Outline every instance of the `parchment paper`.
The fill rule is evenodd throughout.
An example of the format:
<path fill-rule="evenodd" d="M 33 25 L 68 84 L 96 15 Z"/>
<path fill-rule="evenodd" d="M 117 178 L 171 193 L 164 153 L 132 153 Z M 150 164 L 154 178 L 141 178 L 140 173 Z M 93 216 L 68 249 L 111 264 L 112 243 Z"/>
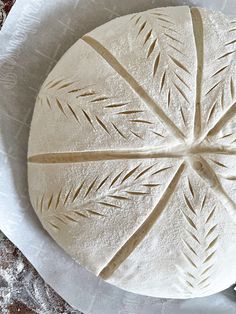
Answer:
<path fill-rule="evenodd" d="M 26 157 L 29 128 L 36 95 L 46 76 L 62 55 L 79 37 L 96 27 L 117 16 L 140 11 L 150 8 L 161 6 L 186 4 L 195 5 L 221 10 L 229 14 L 236 13 L 236 0 L 175 1 L 127 0 L 17 0 L 0 33 L 0 228 L 6 235 L 24 254 L 48 284 L 52 286 L 68 303 L 85 313 L 104 314 L 135 314 L 142 313 L 183 314 L 187 313 L 208 314 L 236 314 L 236 294 L 231 287 L 226 291 L 210 297 L 190 300 L 170 300 L 145 297 L 126 292 L 103 282 L 73 262 L 71 258 L 58 247 L 42 228 L 35 215 L 29 201 L 27 189 Z"/>

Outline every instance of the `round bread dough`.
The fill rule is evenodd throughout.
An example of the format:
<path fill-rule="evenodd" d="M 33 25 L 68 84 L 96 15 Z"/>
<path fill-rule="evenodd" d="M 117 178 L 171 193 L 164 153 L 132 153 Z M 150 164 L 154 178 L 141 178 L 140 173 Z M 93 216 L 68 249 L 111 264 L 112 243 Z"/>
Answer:
<path fill-rule="evenodd" d="M 215 12 L 190 7 L 170 7 L 150 10 L 117 18 L 97 28 L 77 41 L 64 55 L 49 75 L 42 86 L 36 101 L 30 134 L 28 156 L 28 174 L 30 198 L 36 213 L 44 227 L 60 246 L 85 268 L 112 284 L 132 292 L 157 297 L 184 298 L 206 296 L 222 290 L 234 283 L 236 279 L 235 257 L 236 253 L 236 103 L 236 20 Z"/>

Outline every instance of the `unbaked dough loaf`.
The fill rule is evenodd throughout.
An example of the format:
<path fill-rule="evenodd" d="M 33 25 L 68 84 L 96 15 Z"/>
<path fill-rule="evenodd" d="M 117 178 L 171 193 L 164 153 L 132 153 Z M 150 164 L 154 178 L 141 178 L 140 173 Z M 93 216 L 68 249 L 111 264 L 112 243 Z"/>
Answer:
<path fill-rule="evenodd" d="M 77 41 L 64 55 L 46 79 L 37 97 L 30 134 L 28 155 L 29 191 L 32 204 L 43 226 L 56 241 L 62 247 L 78 262 L 92 272 L 119 287 L 135 293 L 158 297 L 184 298 L 206 296 L 227 288 L 236 280 L 236 139 L 235 134 L 236 92 L 236 20 L 217 13 L 197 8 L 177 7 L 155 9 L 118 18 L 94 30 Z"/>

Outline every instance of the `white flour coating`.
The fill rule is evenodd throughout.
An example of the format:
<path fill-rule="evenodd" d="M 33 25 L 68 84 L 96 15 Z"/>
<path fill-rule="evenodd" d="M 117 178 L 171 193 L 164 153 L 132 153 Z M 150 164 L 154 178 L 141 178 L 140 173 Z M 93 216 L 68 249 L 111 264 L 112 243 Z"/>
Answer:
<path fill-rule="evenodd" d="M 80 312 L 74 310 L 57 296 L 55 292 L 49 287 L 43 281 L 32 267 L 28 264 L 26 260 L 20 252 L 16 250 L 14 246 L 5 238 L 0 240 L 0 312 L 3 314 L 13 313 L 13 309 L 22 313 L 53 314 L 57 313 L 70 314 L 79 314 Z"/>
<path fill-rule="evenodd" d="M 180 7 L 154 9 L 118 18 L 94 30 L 77 41 L 64 55 L 46 79 L 37 98 L 32 122 L 28 153 L 29 192 L 32 204 L 45 229 L 75 260 L 92 272 L 119 287 L 135 293 L 157 297 L 184 298 L 207 296 L 222 290 L 233 284 L 236 278 L 236 268 L 232 266 L 236 252 L 236 185 L 236 131 L 235 127 L 236 95 L 236 20 L 219 13 L 196 8 Z"/>

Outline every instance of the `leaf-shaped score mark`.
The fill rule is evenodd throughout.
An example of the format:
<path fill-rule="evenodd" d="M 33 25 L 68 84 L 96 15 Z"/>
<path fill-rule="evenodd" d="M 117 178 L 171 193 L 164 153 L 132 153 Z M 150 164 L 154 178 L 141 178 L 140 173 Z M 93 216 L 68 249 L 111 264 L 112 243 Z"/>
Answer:
<path fill-rule="evenodd" d="M 225 29 L 221 30 L 222 35 L 217 38 L 221 38 L 217 43 L 214 53 L 217 57 L 217 58 L 207 65 L 210 70 L 212 67 L 212 73 L 209 77 L 207 86 L 204 92 L 204 100 L 207 104 L 208 110 L 209 111 L 203 114 L 207 116 L 206 123 L 210 124 L 214 123 L 214 120 L 218 118 L 217 116 L 221 115 L 229 109 L 231 105 L 235 103 L 235 66 L 233 60 L 236 53 L 235 42 L 236 44 L 236 34 L 232 26 L 231 22 L 225 24 Z"/>
<path fill-rule="evenodd" d="M 197 293 L 203 293 L 210 287 L 212 274 L 215 266 L 214 263 L 216 257 L 218 240 L 219 236 L 218 231 L 218 226 L 215 222 L 216 213 L 216 209 L 214 206 L 210 211 L 206 211 L 206 206 L 208 202 L 210 202 L 206 193 L 202 198 L 200 205 L 195 196 L 197 192 L 193 189 L 193 185 L 190 178 L 188 178 L 188 194 L 182 194 L 186 205 L 182 210 L 185 223 L 185 234 L 183 238 L 183 245 L 182 254 L 186 264 L 186 268 L 181 268 L 177 266 L 181 274 L 180 280 L 183 291 L 189 296 L 193 296 Z"/>
<path fill-rule="evenodd" d="M 160 59 L 160 55 L 163 55 L 165 61 L 171 60 L 178 68 L 183 70 L 189 74 L 191 74 L 186 65 L 184 65 L 181 61 L 177 59 L 176 54 L 169 54 L 165 51 L 179 52 L 177 53 L 186 57 L 179 45 L 183 45 L 183 40 L 176 37 L 182 38 L 181 34 L 177 30 L 177 25 L 171 20 L 170 16 L 165 16 L 164 20 L 160 14 L 151 13 L 147 16 L 146 14 L 141 14 L 134 19 L 134 24 L 138 30 L 137 39 L 142 36 L 141 41 L 144 37 L 143 45 L 143 49 L 147 49 L 147 57 L 148 59 L 157 47 L 157 54 L 154 59 L 155 59 L 153 70 L 153 76 L 155 76 L 159 63 Z M 163 35 L 164 39 L 157 37 L 156 33 L 153 28 L 152 23 L 152 16 L 160 23 L 158 24 L 164 31 Z M 172 24 L 172 27 L 165 25 L 169 23 Z M 176 68 L 171 70 L 175 73 Z M 169 49 L 165 49 L 167 45 Z M 168 63 L 169 67 L 172 65 Z"/>
<path fill-rule="evenodd" d="M 172 166 L 158 168 L 158 164 L 154 163 L 150 166 L 146 166 L 139 162 L 135 167 L 128 169 L 123 169 L 114 175 L 111 173 L 104 177 L 100 176 L 90 181 L 85 180 L 76 187 L 72 187 L 67 191 L 60 190 L 58 193 L 43 193 L 42 197 L 37 199 L 35 206 L 40 213 L 43 214 L 44 218 L 54 229 L 59 230 L 63 224 L 67 224 L 73 222 L 75 223 L 84 218 L 100 218 L 104 216 L 107 211 L 104 209 L 118 210 L 123 206 L 125 206 L 125 202 L 132 202 L 136 201 L 137 197 L 146 197 L 151 196 L 152 190 L 161 186 L 162 184 L 158 182 L 158 174 L 171 170 Z M 146 179 L 149 183 L 144 183 Z"/>
<path fill-rule="evenodd" d="M 145 51 L 147 60 L 153 63 L 152 69 L 152 75 L 154 80 L 159 79 L 160 95 L 164 90 L 167 95 L 167 100 L 166 105 L 169 110 L 172 103 L 172 99 L 176 98 L 176 94 L 180 96 L 180 98 L 188 104 L 190 104 L 188 92 L 192 89 L 185 77 L 186 73 L 191 78 L 191 73 L 187 65 L 183 62 L 179 56 L 184 57 L 185 61 L 188 58 L 183 51 L 183 39 L 181 33 L 171 17 L 156 10 L 145 13 L 140 13 L 131 18 L 131 22 L 137 30 L 136 41 L 139 40 L 142 46 L 141 49 Z M 163 37 L 157 35 L 155 27 L 152 25 L 157 21 L 159 26 L 163 31 Z M 180 105 L 180 118 L 182 118 L 183 124 L 186 128 L 186 119 L 184 114 L 184 110 Z"/>
<path fill-rule="evenodd" d="M 63 115 L 69 121 L 74 120 L 82 129 L 87 122 L 95 132 L 102 132 L 111 137 L 117 136 L 127 140 L 130 138 L 135 137 L 143 140 L 143 137 L 138 134 L 133 127 L 136 124 L 140 124 L 140 131 L 142 127 L 148 130 L 147 125 L 151 125 L 150 132 L 156 132 L 156 134 L 160 134 L 160 138 L 165 136 L 154 130 L 155 126 L 153 122 L 145 118 L 146 113 L 146 109 L 137 109 L 135 102 L 121 100 L 114 97 L 104 95 L 99 92 L 95 91 L 95 86 L 93 85 L 85 87 L 78 87 L 78 83 L 68 81 L 68 79 L 61 79 L 59 80 L 54 80 L 42 87 L 42 91 L 38 97 L 38 101 L 41 107 L 47 106 L 50 110 L 55 110 Z M 98 105 L 101 109 L 102 115 L 95 114 L 93 108 Z M 126 120 L 125 128 L 120 127 L 121 116 L 123 116 L 122 121 Z"/>

